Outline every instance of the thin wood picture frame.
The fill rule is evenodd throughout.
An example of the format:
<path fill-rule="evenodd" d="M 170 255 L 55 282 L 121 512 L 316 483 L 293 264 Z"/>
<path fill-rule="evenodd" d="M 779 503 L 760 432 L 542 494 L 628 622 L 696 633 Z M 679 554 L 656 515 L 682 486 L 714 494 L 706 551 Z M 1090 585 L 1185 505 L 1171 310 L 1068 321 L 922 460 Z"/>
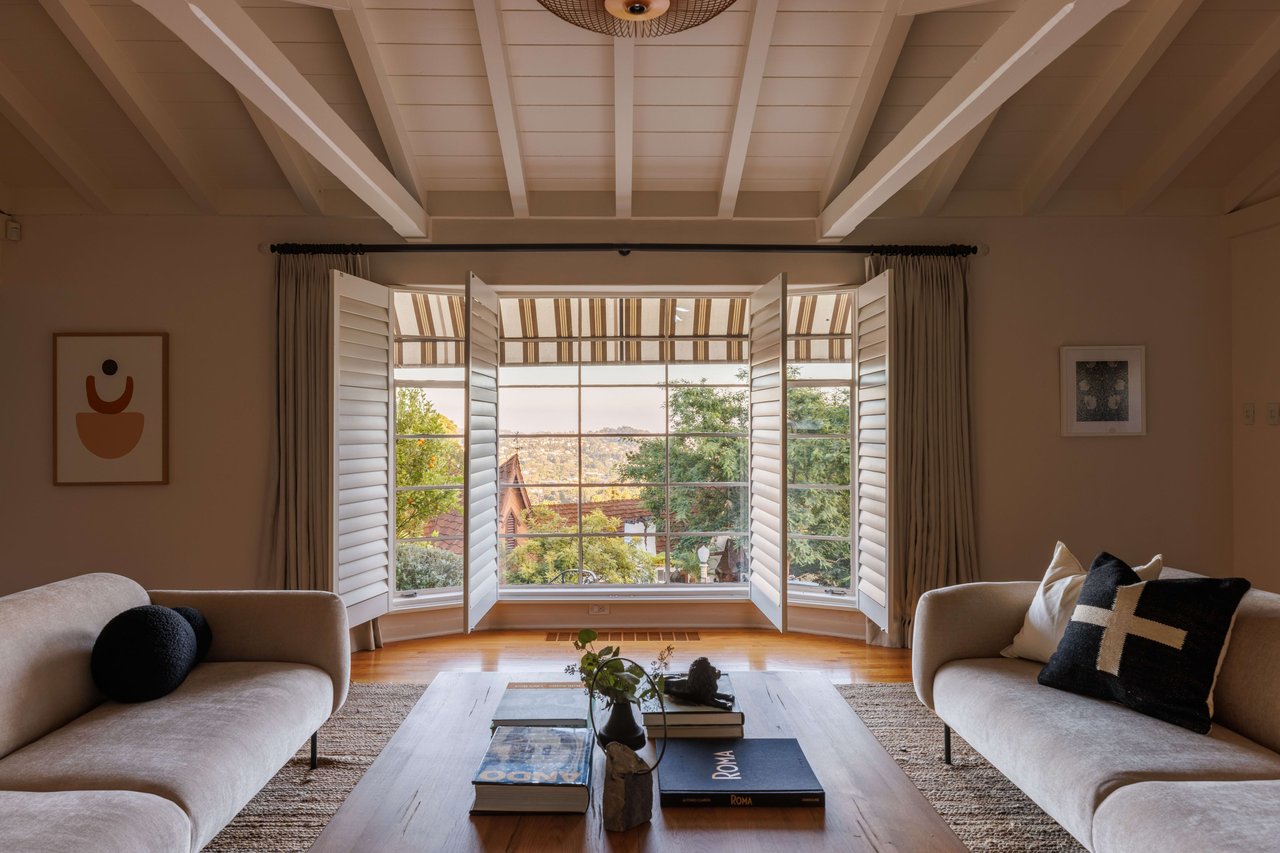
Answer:
<path fill-rule="evenodd" d="M 166 485 L 169 481 L 169 402 L 168 397 L 169 337 L 167 332 L 59 332 L 53 334 L 52 383 L 52 472 L 54 485 Z"/>
<path fill-rule="evenodd" d="M 1066 437 L 1097 436 L 1141 436 L 1146 434 L 1145 347 L 1140 345 L 1119 346 L 1064 346 L 1060 348 L 1061 434 Z"/>

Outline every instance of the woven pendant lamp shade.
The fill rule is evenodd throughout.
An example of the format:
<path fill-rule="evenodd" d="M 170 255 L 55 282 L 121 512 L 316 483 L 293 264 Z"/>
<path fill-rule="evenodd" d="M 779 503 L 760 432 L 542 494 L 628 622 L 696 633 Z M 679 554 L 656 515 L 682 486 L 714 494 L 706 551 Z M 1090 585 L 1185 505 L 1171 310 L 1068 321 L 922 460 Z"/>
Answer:
<path fill-rule="evenodd" d="M 641 37 L 650 38 L 680 32 L 702 24 L 729 8 L 735 0 L 627 0 L 537 0 L 543 7 L 562 19 L 581 28 L 609 36 L 625 38 Z M 660 9 L 669 5 L 665 12 Z"/>

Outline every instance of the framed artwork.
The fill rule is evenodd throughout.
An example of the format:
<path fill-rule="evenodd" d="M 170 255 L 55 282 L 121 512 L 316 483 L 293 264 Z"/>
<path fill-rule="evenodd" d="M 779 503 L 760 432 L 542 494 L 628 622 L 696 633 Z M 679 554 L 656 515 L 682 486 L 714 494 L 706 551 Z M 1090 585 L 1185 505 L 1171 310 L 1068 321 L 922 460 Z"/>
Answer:
<path fill-rule="evenodd" d="M 167 399 L 168 339 L 167 333 L 58 333 L 53 336 L 53 465 L 55 485 L 88 484 L 112 485 L 168 483 Z"/>
<path fill-rule="evenodd" d="M 1061 352 L 1062 436 L 1145 435 L 1145 346 L 1063 346 Z"/>

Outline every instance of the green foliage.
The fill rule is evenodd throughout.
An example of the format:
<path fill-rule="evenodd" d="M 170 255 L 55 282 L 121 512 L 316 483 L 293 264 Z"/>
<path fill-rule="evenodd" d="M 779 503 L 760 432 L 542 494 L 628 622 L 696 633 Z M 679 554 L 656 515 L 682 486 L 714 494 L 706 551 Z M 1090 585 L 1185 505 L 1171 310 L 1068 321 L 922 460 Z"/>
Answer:
<path fill-rule="evenodd" d="M 436 547 L 429 546 L 424 543 L 399 543 L 396 552 L 396 589 L 403 591 L 457 587 L 462 585 L 463 559 L 461 555 Z"/>
<path fill-rule="evenodd" d="M 424 437 L 398 440 L 396 444 L 396 478 L 398 486 L 412 486 L 462 484 L 464 452 L 457 440 Z M 396 531 L 399 538 L 422 537 L 424 524 L 435 517 L 454 511 L 461 511 L 460 492 L 451 490 L 422 490 L 397 492 Z M 424 390 L 416 388 L 398 388 L 396 396 L 396 429 L 399 434 L 419 435 L 458 434 L 458 426 L 437 411 Z"/>
<path fill-rule="evenodd" d="M 851 442 L 846 438 L 821 438 L 825 435 L 849 435 L 851 414 L 849 390 L 792 385 L 788 393 L 788 428 L 791 433 L 816 436 L 788 442 L 788 464 L 789 482 L 795 484 L 849 485 Z M 843 490 L 802 490 L 792 489 L 788 500 L 788 530 L 793 533 L 848 536 L 851 528 L 850 493 Z M 791 573 L 798 580 L 809 581 L 825 586 L 849 588 L 850 582 L 850 548 L 848 543 L 790 538 L 789 543 Z"/>
<path fill-rule="evenodd" d="M 578 539 L 574 537 L 521 538 L 518 546 L 508 552 L 504 560 L 504 570 L 507 582 L 514 584 L 549 584 L 576 583 L 578 567 Z M 583 537 L 582 542 L 582 568 L 596 575 L 597 583 L 652 583 L 656 577 L 651 557 L 644 549 L 617 537 Z M 534 506 L 524 512 L 524 520 L 529 533 L 575 532 L 573 525 L 566 522 L 553 510 L 545 506 Z M 582 516 L 582 533 L 603 533 L 618 532 L 621 525 L 618 519 L 609 517 L 597 509 Z"/>
<path fill-rule="evenodd" d="M 657 660 L 651 662 L 648 678 L 644 669 L 633 662 L 622 659 L 620 646 L 606 646 L 596 651 L 594 644 L 599 634 L 592 629 L 582 629 L 574 643 L 574 648 L 582 653 L 579 663 L 566 666 L 565 672 L 578 675 L 589 690 L 594 686 L 594 693 L 604 697 L 608 707 L 621 703 L 639 704 L 646 700 L 656 698 L 664 686 L 664 673 L 669 667 L 675 646 L 669 645 L 660 652 Z"/>

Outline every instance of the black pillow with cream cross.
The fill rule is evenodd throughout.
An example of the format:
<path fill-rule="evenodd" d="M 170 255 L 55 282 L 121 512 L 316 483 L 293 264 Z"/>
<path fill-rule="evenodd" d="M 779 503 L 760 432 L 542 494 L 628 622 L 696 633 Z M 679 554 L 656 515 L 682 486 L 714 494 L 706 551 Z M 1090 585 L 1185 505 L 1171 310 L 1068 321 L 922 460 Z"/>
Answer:
<path fill-rule="evenodd" d="M 1089 570 L 1070 623 L 1054 655 L 1040 673 L 1038 683 L 1076 693 L 1117 701 L 1140 712 L 1204 734 L 1210 730 L 1212 714 L 1212 690 L 1239 602 L 1251 585 L 1245 579 L 1188 578 L 1142 581 L 1124 561 L 1105 552 L 1097 556 Z"/>

